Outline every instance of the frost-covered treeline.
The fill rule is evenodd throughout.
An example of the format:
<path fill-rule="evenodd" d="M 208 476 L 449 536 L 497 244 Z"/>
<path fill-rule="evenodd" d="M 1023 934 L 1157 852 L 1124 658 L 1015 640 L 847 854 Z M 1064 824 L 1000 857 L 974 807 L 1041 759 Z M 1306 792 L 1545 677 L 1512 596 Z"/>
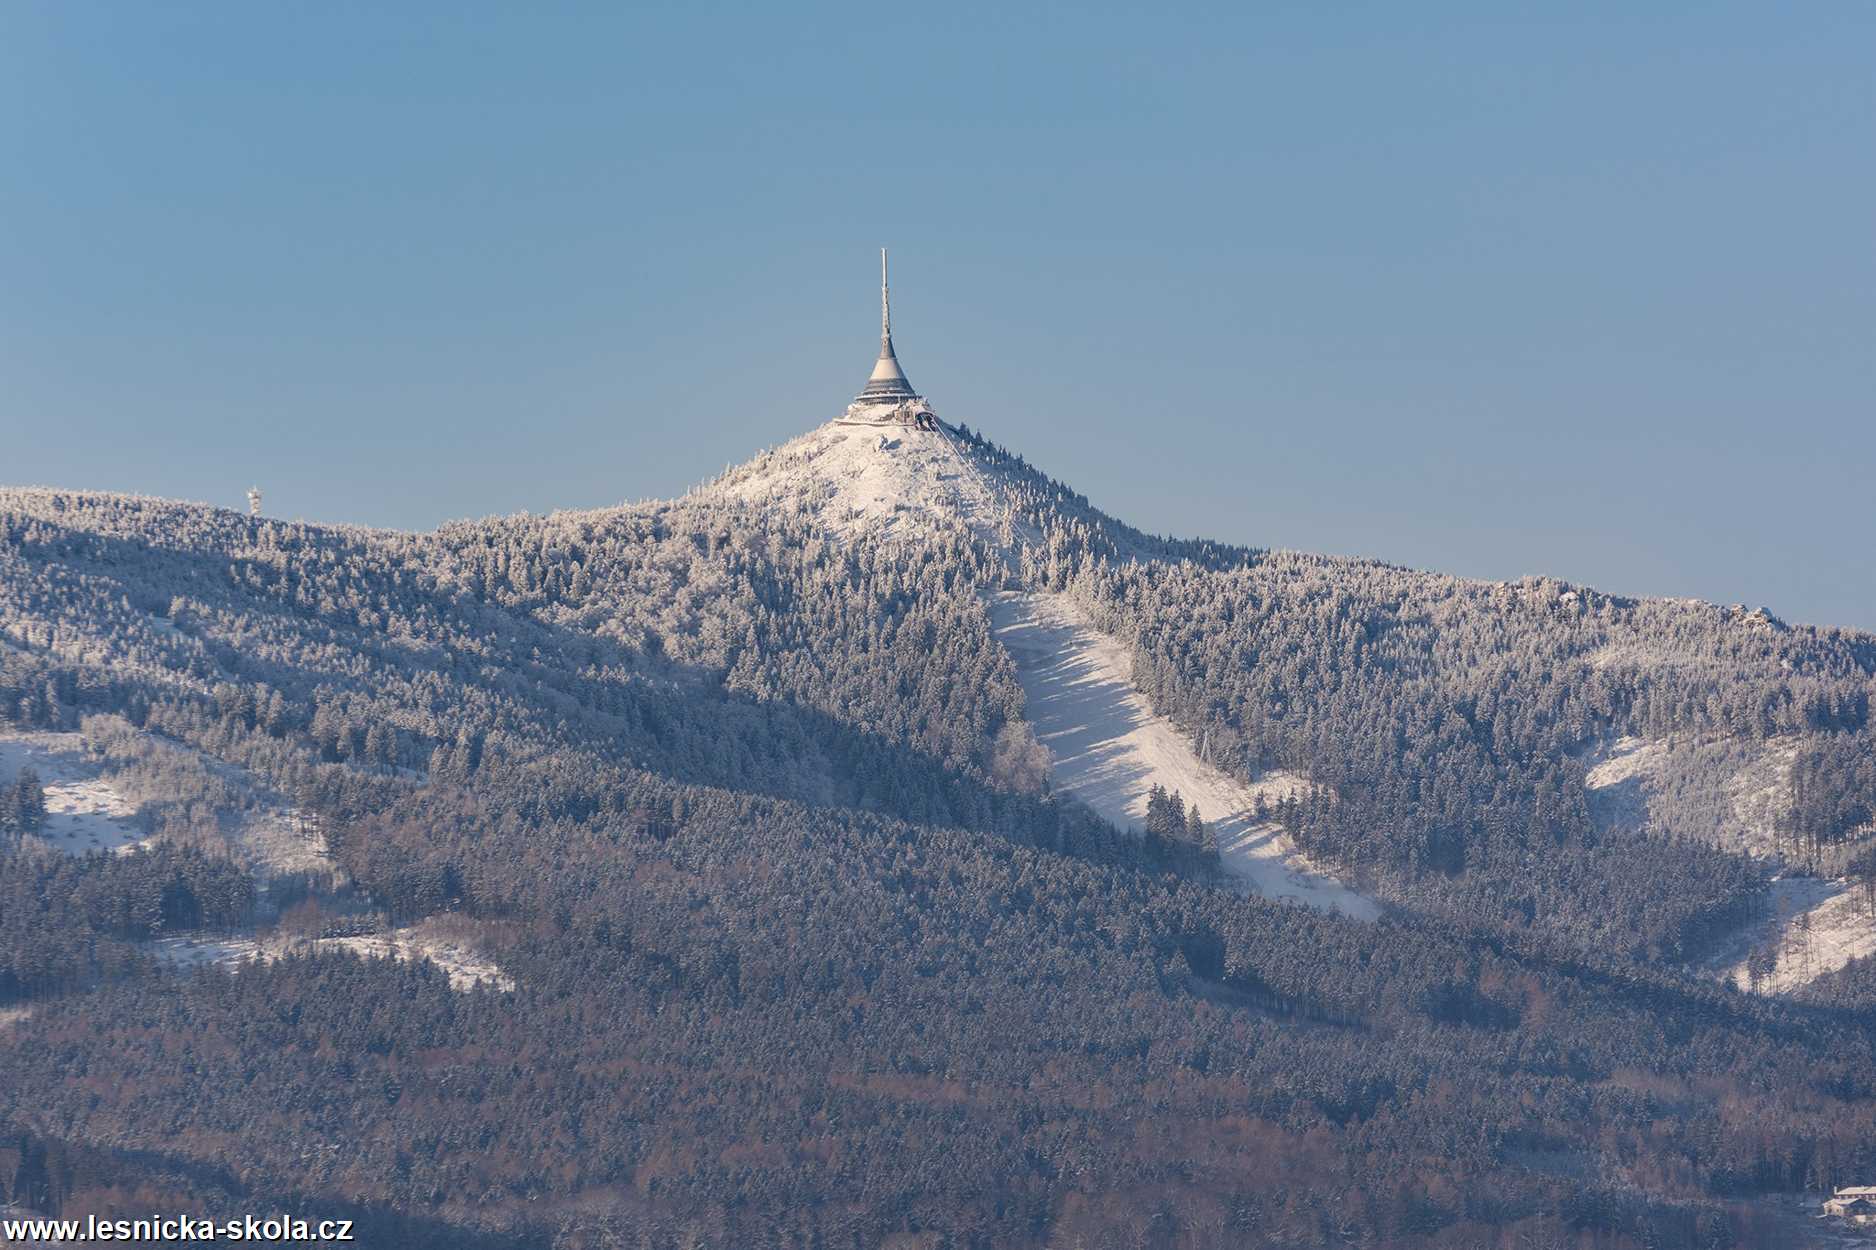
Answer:
<path fill-rule="evenodd" d="M 1684 601 L 1623 599 L 1539 577 L 1512 584 L 1469 581 L 1370 562 L 1146 538 L 1095 512 L 1084 500 L 980 440 L 973 453 L 1011 474 L 1018 515 L 1041 536 L 1022 553 L 1026 581 L 1072 595 L 1104 630 L 1133 645 L 1135 682 L 1158 709 L 1184 724 L 1210 761 L 1250 779 L 1270 767 L 1296 771 L 1317 784 L 1313 795 L 1279 812 L 1305 848 L 1402 903 L 1646 956 L 1686 958 L 1761 906 L 1763 868 L 1694 838 L 1596 826 L 1585 798 L 1586 756 L 1621 735 L 1746 745 L 1781 737 L 1797 751 L 1790 796 L 1775 826 L 1787 847 L 1815 864 L 1823 848 L 1866 842 L 1876 790 L 1869 709 L 1876 686 L 1876 638 L 1852 631 L 1788 627 L 1765 614 Z M 1650 827 L 1671 833 L 1713 827 L 1713 784 L 1692 786 L 1687 759 L 1676 759 L 1678 787 L 1664 786 Z"/>
<path fill-rule="evenodd" d="M 79 860 L 0 851 L 0 1005 L 31 1012 L 0 1026 L 0 1121 L 21 1125 L 11 1198 L 80 1203 L 86 1168 L 54 1174 L 46 1152 L 107 1141 L 203 1186 L 224 1172 L 250 1194 L 347 1202 L 437 1225 L 398 1244 L 469 1244 L 478 1232 L 537 1246 L 948 1245 L 1787 1245 L 1750 1202 L 1762 1193 L 1851 1182 L 1876 1166 L 1876 1059 L 1867 968 L 1853 965 L 1797 1006 L 1686 977 L 1667 960 L 1752 903 L 1759 875 L 1738 857 L 1590 822 L 1582 752 L 1612 735 L 1715 734 L 1800 741 L 1805 837 L 1853 841 L 1864 777 L 1870 641 L 1692 605 L 1613 600 L 1549 582 L 1502 586 L 1138 535 L 981 439 L 965 444 L 1007 486 L 1006 544 L 938 523 L 914 541 L 827 538 L 811 514 L 711 501 L 458 523 L 426 536 L 300 526 L 127 497 L 0 491 L 0 718 L 9 730 L 81 728 L 106 767 L 166 830 L 195 830 L 248 801 L 231 768 L 313 817 L 345 877 L 399 924 L 449 910 L 488 941 L 515 991 L 456 993 L 434 968 L 325 955 L 181 978 L 154 968 L 136 943 L 152 934 L 239 924 L 255 900 L 209 838 L 164 835 L 150 852 Z M 1135 651 L 1139 684 L 1223 768 L 1301 770 L 1320 797 L 1285 814 L 1307 844 L 1404 906 L 1369 924 L 1243 897 L 1210 881 L 1199 857 L 1122 838 L 1042 788 L 1012 663 L 994 642 L 981 593 L 1012 578 L 1072 595 Z M 139 1200 L 194 1191 L 157 1175 Z"/>
<path fill-rule="evenodd" d="M 958 778 L 1009 788 L 994 774 L 996 736 L 1020 712 L 1021 692 L 973 588 L 989 557 L 962 537 L 914 550 L 830 545 L 801 520 L 696 504 L 548 519 L 519 518 L 450 526 L 434 537 L 313 529 L 129 498 L 13 492 L 0 529 L 0 716 L 33 726 L 72 726 L 83 711 L 122 711 L 139 725 L 153 700 L 207 698 L 240 726 L 313 741 L 321 758 L 409 776 L 491 751 L 525 759 L 563 748 L 703 782 L 932 816 L 974 816 L 979 793 Z"/>

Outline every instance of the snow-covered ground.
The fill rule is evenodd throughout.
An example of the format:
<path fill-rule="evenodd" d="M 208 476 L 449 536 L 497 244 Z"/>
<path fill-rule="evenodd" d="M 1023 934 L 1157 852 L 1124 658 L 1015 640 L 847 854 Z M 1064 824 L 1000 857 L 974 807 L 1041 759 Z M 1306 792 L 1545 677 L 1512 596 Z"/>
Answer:
<path fill-rule="evenodd" d="M 205 936 L 192 934 L 152 940 L 145 947 L 150 954 L 170 965 L 191 968 L 213 965 L 234 966 L 249 960 L 271 957 L 260 942 L 251 937 L 229 936 Z"/>
<path fill-rule="evenodd" d="M 149 944 L 150 952 L 171 965 L 189 967 L 210 965 L 233 966 L 252 960 L 270 961 L 291 953 L 312 950 L 349 949 L 365 957 L 428 960 L 448 975 L 452 988 L 464 992 L 480 983 L 505 992 L 514 990 L 516 984 L 496 963 L 476 950 L 471 937 L 472 924 L 455 917 L 438 917 L 382 934 L 313 939 L 295 939 L 276 935 L 265 938 L 188 936 L 160 939 Z"/>
<path fill-rule="evenodd" d="M 327 939 L 322 939 L 319 945 L 351 949 L 364 956 L 428 960 L 448 975 L 452 988 L 465 992 L 480 983 L 505 992 L 515 989 L 515 983 L 497 964 L 475 950 L 463 934 L 454 932 L 447 923 L 431 920 L 383 934 Z"/>
<path fill-rule="evenodd" d="M 226 781 L 246 792 L 252 805 L 243 811 L 230 839 L 231 847 L 262 885 L 277 877 L 291 873 L 335 871 L 335 862 L 323 837 L 311 829 L 303 828 L 299 812 L 254 778 L 246 769 L 198 752 L 205 765 Z"/>
<path fill-rule="evenodd" d="M 1619 825 L 1642 829 L 1665 836 L 1691 837 L 1728 851 L 1764 858 L 1778 854 L 1775 823 L 1790 804 L 1791 770 L 1799 749 L 1794 739 L 1774 739 L 1764 742 L 1729 739 L 1648 739 L 1626 736 L 1599 744 L 1585 759 L 1591 814 L 1603 828 Z"/>
<path fill-rule="evenodd" d="M 1272 803 L 1301 784 L 1294 777 L 1274 776 L 1249 786 L 1202 762 L 1171 721 L 1153 715 L 1131 683 L 1130 663 L 1122 647 L 1087 625 L 1060 596 L 1004 594 L 991 604 L 998 637 L 1017 659 L 1033 728 L 1053 757 L 1053 784 L 1122 828 L 1143 826 L 1148 791 L 1155 782 L 1197 806 L 1216 831 L 1224 865 L 1257 892 L 1367 918 L 1379 914 L 1375 904 L 1310 866 L 1275 822 L 1256 822 L 1252 813 L 1259 794 Z M 890 537 L 928 532 L 936 525 L 960 524 L 984 541 L 1008 551 L 1038 537 L 1014 516 L 998 477 L 961 449 L 950 432 L 832 422 L 767 452 L 700 489 L 694 497 L 732 499 L 813 513 L 836 535 L 866 530 Z"/>
<path fill-rule="evenodd" d="M 1627 826 L 1669 836 L 1693 836 L 1722 849 L 1778 864 L 1782 862 L 1775 824 L 1790 803 L 1792 767 L 1799 749 L 1795 741 L 1655 740 L 1625 737 L 1602 744 L 1586 760 L 1591 815 L 1604 827 Z M 1731 936 L 1703 964 L 1709 975 L 1767 995 L 1790 992 L 1844 966 L 1852 959 L 1876 954 L 1876 921 L 1848 882 L 1786 873 L 1773 877 L 1767 914 Z M 1755 952 L 1771 952 L 1776 960 L 1771 972 L 1754 983 L 1747 968 Z"/>
<path fill-rule="evenodd" d="M 1821 881 L 1815 878 L 1789 878 L 1773 882 L 1773 913 L 1743 934 L 1743 940 L 1726 950 L 1716 965 L 1719 975 L 1739 988 L 1766 994 L 1781 994 L 1796 990 L 1856 959 L 1876 955 L 1876 920 L 1860 889 L 1843 880 Z M 1752 951 L 1770 951 L 1776 959 L 1771 971 L 1754 983 L 1748 968 Z"/>
<path fill-rule="evenodd" d="M 762 454 L 698 490 L 696 498 L 732 498 L 773 507 L 792 507 L 816 513 L 832 532 L 846 534 L 864 527 L 892 536 L 929 530 L 933 517 L 958 521 L 986 540 L 997 544 L 1007 539 L 1010 512 L 994 481 L 960 449 L 949 431 L 847 423 L 836 420 Z"/>
<path fill-rule="evenodd" d="M 100 770 L 85 756 L 79 733 L 10 733 L 0 736 L 0 783 L 11 784 L 23 767 L 30 767 L 38 773 L 45 792 L 47 817 L 38 839 L 45 844 L 76 855 L 93 850 L 121 852 L 146 839 L 133 825 L 134 807 L 99 774 Z"/>
<path fill-rule="evenodd" d="M 48 813 L 39 841 L 75 855 L 93 849 L 121 852 L 148 841 L 134 826 L 135 806 L 104 777 L 77 733 L 8 733 L 0 736 L 0 784 L 11 784 L 24 766 L 36 770 L 43 785 Z M 332 870 L 333 863 L 321 839 L 302 831 L 295 812 L 268 801 L 244 770 L 203 755 L 203 761 L 219 775 L 259 796 L 229 832 L 230 848 L 263 884 L 280 874 L 309 870 Z M 508 991 L 514 984 L 496 965 L 474 951 L 470 924 L 440 918 L 386 934 L 318 940 L 317 947 L 345 947 L 379 957 L 428 959 L 448 974 L 454 987 L 462 990 L 480 981 Z M 278 958 L 289 946 L 278 938 L 184 936 L 157 940 L 149 948 L 160 958 L 179 966 L 234 965 L 246 960 Z M 0 1015 L 0 1028 L 16 1018 Z"/>
<path fill-rule="evenodd" d="M 279 875 L 298 872 L 334 871 L 335 864 L 322 837 L 315 833 L 302 832 L 296 810 L 269 807 L 246 813 L 234 838 L 237 851 L 262 883 Z"/>
<path fill-rule="evenodd" d="M 94 850 L 121 852 L 150 840 L 136 827 L 136 805 L 105 777 L 100 766 L 86 751 L 80 733 L 0 733 L 0 784 L 11 784 L 23 766 L 36 770 L 44 786 L 48 816 L 39 839 L 45 844 L 73 854 Z M 297 814 L 260 789 L 244 770 L 196 752 L 206 765 L 232 784 L 249 791 L 255 800 L 226 831 L 231 851 L 263 882 L 286 873 L 332 869 L 333 863 L 322 840 L 301 830 Z M 171 749 L 190 750 L 176 743 Z"/>
<path fill-rule="evenodd" d="M 1148 791 L 1155 783 L 1195 804 L 1216 834 L 1225 868 L 1258 893 L 1370 919 L 1379 914 L 1375 904 L 1309 864 L 1277 823 L 1255 821 L 1253 811 L 1260 793 L 1271 804 L 1302 784 L 1294 777 L 1276 774 L 1246 785 L 1201 760 L 1183 733 L 1170 720 L 1153 714 L 1144 697 L 1132 686 L 1130 661 L 1122 645 L 1091 627 L 1064 596 L 1007 591 L 991 603 L 996 636 L 1015 658 L 1026 697 L 1026 716 L 1053 759 L 1052 780 L 1056 790 L 1075 796 L 1100 815 L 1123 828 L 1144 826 Z"/>
<path fill-rule="evenodd" d="M 1590 797 L 1592 814 L 1603 827 L 1615 825 L 1646 827 L 1648 820 L 1648 791 L 1666 753 L 1666 744 L 1625 735 L 1592 753 L 1586 784 Z"/>

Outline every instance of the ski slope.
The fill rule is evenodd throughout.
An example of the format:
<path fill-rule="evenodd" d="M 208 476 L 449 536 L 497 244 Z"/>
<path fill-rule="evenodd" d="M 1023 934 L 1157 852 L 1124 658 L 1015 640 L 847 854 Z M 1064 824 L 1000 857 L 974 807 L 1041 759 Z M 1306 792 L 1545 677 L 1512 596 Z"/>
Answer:
<path fill-rule="evenodd" d="M 995 634 L 1016 660 L 1026 698 L 1026 716 L 1053 759 L 1052 779 L 1057 791 L 1071 794 L 1117 826 L 1138 829 L 1144 825 L 1148 792 L 1155 783 L 1195 804 L 1216 834 L 1224 868 L 1258 894 L 1371 920 L 1379 914 L 1376 904 L 1309 864 L 1279 824 L 1255 821 L 1253 810 L 1260 793 L 1271 804 L 1302 785 L 1300 779 L 1279 773 L 1249 785 L 1202 761 L 1181 731 L 1168 719 L 1155 715 L 1131 681 L 1131 663 L 1123 645 L 1093 629 L 1064 596 L 1005 591 L 991 602 Z"/>

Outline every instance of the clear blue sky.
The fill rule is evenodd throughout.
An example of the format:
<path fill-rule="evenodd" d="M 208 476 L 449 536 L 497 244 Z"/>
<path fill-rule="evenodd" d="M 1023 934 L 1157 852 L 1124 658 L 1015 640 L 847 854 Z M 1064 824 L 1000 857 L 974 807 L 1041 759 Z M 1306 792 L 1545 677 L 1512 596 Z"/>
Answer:
<path fill-rule="evenodd" d="M 1789 619 L 1876 627 L 1876 5 L 1847 3 L 1281 4 L 1186 9 L 931 5 L 31 4 L 13 0 L 0 20 L 0 481 L 141 491 L 235 505 L 256 481 L 276 514 L 422 528 L 451 517 L 662 497 L 834 415 L 864 379 L 876 349 L 875 248 L 892 245 L 900 359 L 941 414 L 981 429 L 1147 529 L 1381 558 L 1487 578 L 1546 572 L 1609 589 L 1765 604 Z"/>

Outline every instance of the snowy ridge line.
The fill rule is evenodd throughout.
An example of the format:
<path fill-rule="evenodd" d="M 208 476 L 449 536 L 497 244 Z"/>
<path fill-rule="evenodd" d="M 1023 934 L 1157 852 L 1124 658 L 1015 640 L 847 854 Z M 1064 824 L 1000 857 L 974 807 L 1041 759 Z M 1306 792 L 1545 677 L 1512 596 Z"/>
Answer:
<path fill-rule="evenodd" d="M 72 500 L 111 504 L 140 511 L 203 514 L 222 524 L 252 533 L 274 527 L 353 537 L 382 538 L 405 538 L 420 536 L 421 532 L 342 521 L 326 521 L 251 514 L 246 507 L 148 494 L 84 488 L 0 485 L 0 513 L 12 508 L 26 515 L 57 524 L 59 517 L 44 510 L 57 501 Z"/>

